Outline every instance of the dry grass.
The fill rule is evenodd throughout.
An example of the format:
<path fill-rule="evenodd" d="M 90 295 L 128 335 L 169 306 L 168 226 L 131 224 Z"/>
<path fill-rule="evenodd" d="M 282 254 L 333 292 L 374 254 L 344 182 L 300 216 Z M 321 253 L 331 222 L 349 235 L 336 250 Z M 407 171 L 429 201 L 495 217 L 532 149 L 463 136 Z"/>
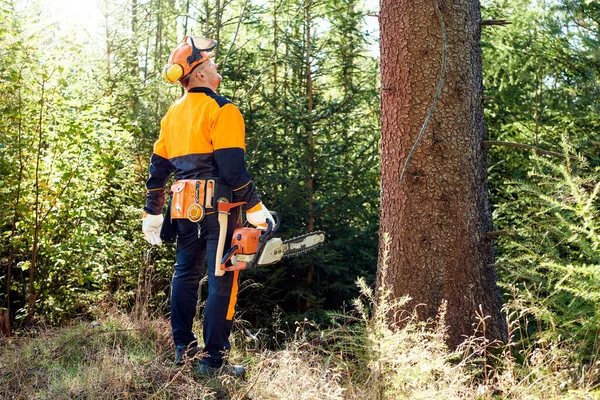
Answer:
<path fill-rule="evenodd" d="M 27 336 L 5 340 L 0 349 L 0 398 L 13 399 L 146 399 L 158 394 L 155 398 L 210 398 L 215 393 L 210 387 L 198 385 L 186 375 L 173 368 L 169 321 L 161 320 L 136 320 L 111 308 L 98 323 L 75 323 L 71 326 L 58 329 L 49 329 L 31 333 Z"/>
<path fill-rule="evenodd" d="M 493 347 L 481 337 L 472 337 L 456 352 L 448 351 L 444 341 L 444 308 L 440 310 L 439 320 L 428 324 L 419 323 L 410 313 L 401 325 L 389 326 L 388 316 L 403 309 L 406 300 L 392 301 L 383 287 L 374 294 L 361 280 L 362 300 L 357 301 L 355 314 L 333 316 L 334 324 L 322 330 L 307 321 L 297 324 L 297 331 L 286 338 L 286 343 L 277 352 L 260 348 L 255 352 L 253 342 L 247 342 L 238 328 L 232 339 L 231 362 L 246 365 L 248 373 L 246 381 L 223 377 L 214 379 L 194 377 L 192 362 L 179 369 L 173 368 L 173 351 L 168 320 L 133 317 L 103 304 L 96 323 L 77 322 L 67 327 L 44 330 L 0 342 L 0 398 L 15 399 L 323 399 L 600 399 L 600 391 L 595 390 L 600 377 L 597 364 L 575 365 L 567 343 L 537 343 L 533 348 Z M 518 331 L 520 318 L 509 318 L 512 331 Z"/>
<path fill-rule="evenodd" d="M 243 351 L 244 344 L 239 332 L 235 337 L 231 361 L 247 365 L 249 374 L 245 381 L 228 378 L 204 379 L 195 377 L 191 363 L 180 369 L 174 368 L 169 323 L 165 320 L 139 321 L 114 311 L 96 324 L 82 322 L 58 329 L 50 329 L 3 341 L 0 347 L 0 398 L 15 399 L 386 399 L 599 399 L 600 395 L 592 383 L 598 381 L 598 371 L 590 368 L 575 368 L 571 365 L 568 350 L 557 345 L 538 348 L 527 353 L 520 364 L 513 355 L 516 350 L 506 346 L 494 359 L 484 357 L 486 349 L 478 338 L 466 343 L 462 353 L 452 353 L 445 347 L 443 324 L 439 323 L 434 330 L 409 318 L 401 329 L 379 326 L 374 315 L 361 322 L 355 317 L 335 326 L 290 338 L 284 348 L 278 351 L 261 350 L 257 353 Z"/>

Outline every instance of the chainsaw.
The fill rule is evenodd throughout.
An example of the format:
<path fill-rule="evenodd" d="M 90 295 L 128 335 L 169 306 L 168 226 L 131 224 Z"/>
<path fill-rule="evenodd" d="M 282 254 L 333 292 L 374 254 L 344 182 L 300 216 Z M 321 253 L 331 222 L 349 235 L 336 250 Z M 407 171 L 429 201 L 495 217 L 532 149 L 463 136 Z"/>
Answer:
<path fill-rule="evenodd" d="M 233 233 L 231 247 L 223 256 L 220 262 L 220 271 L 232 271 L 248 269 L 274 264 L 278 262 L 285 257 L 292 257 L 310 251 L 319 246 L 325 241 L 325 233 L 321 231 L 315 231 L 283 241 L 282 239 L 273 237 L 280 225 L 280 220 L 279 215 L 275 212 L 271 212 L 276 222 L 274 224 L 271 220 L 267 220 L 267 228 L 264 230 L 247 226 L 241 228 L 237 228 Z"/>

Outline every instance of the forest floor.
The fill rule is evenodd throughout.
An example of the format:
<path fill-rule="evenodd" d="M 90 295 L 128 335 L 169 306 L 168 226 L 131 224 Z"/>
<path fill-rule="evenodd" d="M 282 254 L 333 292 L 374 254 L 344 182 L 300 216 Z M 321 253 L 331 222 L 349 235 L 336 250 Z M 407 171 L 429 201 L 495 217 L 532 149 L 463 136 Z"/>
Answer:
<path fill-rule="evenodd" d="M 443 331 L 430 331 L 415 323 L 393 333 L 374 322 L 347 324 L 306 335 L 302 324 L 298 324 L 295 337 L 291 337 L 277 350 L 255 349 L 255 343 L 237 329 L 232 336 L 231 363 L 244 365 L 248 371 L 245 379 L 221 377 L 211 379 L 195 376 L 196 360 L 188 360 L 183 367 L 175 367 L 169 320 L 163 319 L 135 318 L 108 306 L 96 321 L 75 321 L 66 327 L 41 329 L 9 338 L 0 338 L 0 399 L 300 399 L 600 399 L 600 393 L 587 383 L 573 379 L 566 366 L 558 367 L 551 353 L 537 353 L 537 364 L 522 368 L 509 359 L 493 368 L 474 348 L 475 342 L 470 343 L 470 355 L 479 354 L 478 360 L 448 351 L 443 343 Z"/>

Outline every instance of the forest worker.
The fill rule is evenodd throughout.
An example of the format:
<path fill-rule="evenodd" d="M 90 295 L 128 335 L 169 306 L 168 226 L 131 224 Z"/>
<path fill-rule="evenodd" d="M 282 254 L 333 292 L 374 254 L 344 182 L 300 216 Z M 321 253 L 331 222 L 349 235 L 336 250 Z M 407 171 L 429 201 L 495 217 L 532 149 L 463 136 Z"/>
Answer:
<path fill-rule="evenodd" d="M 215 276 L 215 263 L 219 234 L 219 227 L 216 206 L 217 201 L 245 202 L 246 218 L 254 226 L 266 226 L 266 219 L 273 221 L 273 217 L 260 200 L 245 165 L 245 127 L 243 118 L 238 108 L 226 98 L 215 94 L 222 79 L 211 56 L 217 41 L 189 35 L 171 54 L 162 76 L 169 82 L 179 81 L 185 90 L 185 94 L 171 106 L 161 122 L 161 131 L 150 160 L 149 177 L 146 184 L 147 194 L 142 226 L 145 239 L 152 245 L 161 245 L 161 238 L 167 240 L 169 228 L 177 234 L 176 259 L 171 287 L 171 321 L 177 364 L 182 365 L 186 355 L 190 357 L 200 351 L 192 326 L 196 310 L 199 284 L 206 260 L 208 265 L 208 296 L 204 312 L 202 357 L 198 370 L 199 375 L 211 376 L 217 374 L 244 375 L 244 367 L 228 365 L 224 360 L 225 352 L 230 348 L 229 339 L 237 297 L 239 279 L 237 271 L 227 271 L 221 276 Z M 173 195 L 164 228 L 162 211 L 165 200 L 165 184 L 173 171 L 176 182 L 170 187 Z M 233 229 L 241 225 L 241 210 L 232 209 L 229 220 L 225 250 L 230 246 Z"/>

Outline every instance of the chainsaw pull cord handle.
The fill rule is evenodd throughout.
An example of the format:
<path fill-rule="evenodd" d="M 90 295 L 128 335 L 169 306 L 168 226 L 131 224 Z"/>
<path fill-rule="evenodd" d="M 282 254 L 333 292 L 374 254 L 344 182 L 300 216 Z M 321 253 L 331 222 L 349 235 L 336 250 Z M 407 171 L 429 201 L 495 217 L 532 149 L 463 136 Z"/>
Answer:
<path fill-rule="evenodd" d="M 277 212 L 271 212 L 276 222 L 275 224 L 269 219 L 266 220 L 267 225 L 267 229 L 260 235 L 258 239 L 259 243 L 256 253 L 252 261 L 246 263 L 246 269 L 252 269 L 257 267 L 257 262 L 261 255 L 267 242 L 272 236 L 274 232 L 276 232 L 280 225 L 280 220 L 279 216 Z M 236 244 L 231 248 L 222 256 L 221 261 L 221 266 L 224 267 L 229 260 L 237 253 L 239 246 Z M 222 206 L 223 209 L 228 206 Z"/>
<path fill-rule="evenodd" d="M 257 267 L 257 261 L 261 254 L 267 241 L 271 238 L 274 226 L 271 220 L 267 219 L 267 229 L 260 235 L 258 239 L 259 243 L 256 253 L 252 261 L 246 263 L 246 269 L 251 269 Z M 236 244 L 228 250 L 222 258 L 221 263 L 222 266 L 225 266 L 228 261 L 237 253 L 239 246 Z"/>

